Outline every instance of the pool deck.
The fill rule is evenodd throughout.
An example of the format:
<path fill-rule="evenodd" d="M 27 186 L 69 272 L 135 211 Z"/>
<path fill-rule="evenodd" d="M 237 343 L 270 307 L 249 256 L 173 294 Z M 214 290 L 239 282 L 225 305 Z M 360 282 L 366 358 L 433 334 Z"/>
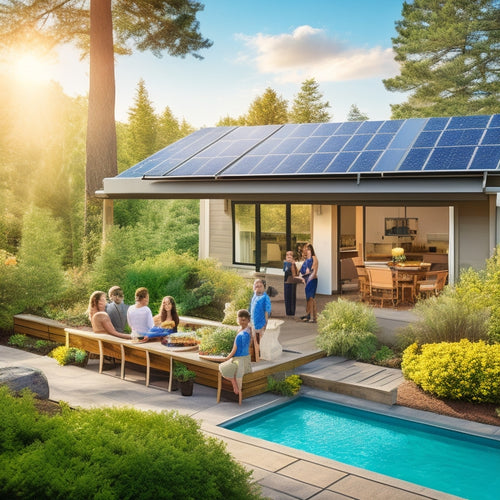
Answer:
<path fill-rule="evenodd" d="M 243 435 L 217 425 L 252 411 L 256 412 L 288 400 L 286 398 L 266 393 L 243 400 L 242 406 L 224 399 L 216 405 L 216 389 L 195 384 L 193 397 L 184 397 L 178 392 L 167 392 L 165 379 L 152 379 L 150 387 L 144 386 L 144 373 L 127 373 L 127 380 L 120 379 L 119 368 L 98 374 L 98 360 L 91 360 L 86 368 L 71 366 L 59 366 L 54 359 L 40 356 L 0 345 L 0 368 L 8 366 L 29 366 L 41 369 L 49 381 L 50 400 L 65 401 L 74 407 L 131 406 L 141 410 L 161 411 L 174 409 L 199 421 L 204 432 L 224 441 L 235 458 L 253 472 L 253 479 L 260 484 L 264 495 L 272 499 L 348 499 L 385 500 L 450 499 L 458 497 L 283 446 Z M 500 440 L 500 427 L 490 426 L 413 410 L 395 405 L 382 404 L 365 398 L 322 390 L 321 384 L 334 384 L 346 379 L 346 367 L 352 378 L 350 386 L 355 387 L 354 378 L 359 386 L 367 385 L 366 373 L 372 366 L 337 358 L 324 358 L 300 368 L 298 372 L 317 379 L 316 387 L 303 387 L 302 392 L 308 395 L 368 410 L 379 411 L 386 414 L 435 424 Z M 296 351 L 313 349 L 317 325 L 301 323 L 287 318 L 280 339 L 285 349 Z M 381 373 L 372 378 L 373 383 L 380 385 Z M 400 377 L 400 370 L 390 370 Z"/>

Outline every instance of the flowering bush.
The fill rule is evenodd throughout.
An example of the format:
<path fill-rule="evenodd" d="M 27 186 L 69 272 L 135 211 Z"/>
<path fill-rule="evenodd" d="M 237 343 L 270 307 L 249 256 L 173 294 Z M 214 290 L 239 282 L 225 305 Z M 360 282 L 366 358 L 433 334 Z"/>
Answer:
<path fill-rule="evenodd" d="M 85 364 L 88 356 L 87 352 L 78 348 L 72 347 L 62 346 L 57 347 L 48 354 L 48 356 L 53 358 L 61 365 L 65 365 L 73 363 L 80 364 Z"/>
<path fill-rule="evenodd" d="M 425 344 L 419 347 L 416 343 L 409 346 L 403 353 L 402 370 L 404 376 L 413 381 L 425 391 L 434 394 L 439 397 L 481 403 L 500 403 L 500 345 L 489 345 L 482 341 L 471 342 L 465 338 L 458 342 L 452 343 L 444 342 L 436 344 Z"/>

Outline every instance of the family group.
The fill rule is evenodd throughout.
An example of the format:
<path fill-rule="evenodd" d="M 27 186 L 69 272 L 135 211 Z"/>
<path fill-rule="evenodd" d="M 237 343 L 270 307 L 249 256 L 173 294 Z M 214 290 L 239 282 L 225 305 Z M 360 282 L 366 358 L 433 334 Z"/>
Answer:
<path fill-rule="evenodd" d="M 179 322 L 179 318 L 174 298 L 170 296 L 164 297 L 160 306 L 158 314 L 154 316 L 149 306 L 149 293 L 147 288 L 141 287 L 135 291 L 135 303 L 130 306 L 124 303 L 124 295 L 122 289 L 118 286 L 112 286 L 109 291 L 109 303 L 104 291 L 94 291 L 89 300 L 88 314 L 94 333 L 107 333 L 120 338 L 129 339 L 136 342 L 146 342 L 151 339 L 164 337 L 166 333 L 176 333 Z M 124 333 L 130 329 L 131 334 Z"/>

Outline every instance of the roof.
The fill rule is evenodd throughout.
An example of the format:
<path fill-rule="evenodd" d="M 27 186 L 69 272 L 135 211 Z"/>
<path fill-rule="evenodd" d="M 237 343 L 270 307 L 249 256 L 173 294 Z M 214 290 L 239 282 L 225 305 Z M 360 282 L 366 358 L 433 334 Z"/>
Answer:
<path fill-rule="evenodd" d="M 488 115 L 359 122 L 291 124 L 244 127 L 215 127 L 201 129 L 170 145 L 112 179 L 105 179 L 102 197 L 151 197 L 244 198 L 275 199 L 285 197 L 300 200 L 300 193 L 341 200 L 343 196 L 372 195 L 376 197 L 385 194 L 402 198 L 426 193 L 442 194 L 444 200 L 457 195 L 461 200 L 469 194 L 484 195 L 489 189 L 495 192 L 500 181 L 500 114 Z"/>

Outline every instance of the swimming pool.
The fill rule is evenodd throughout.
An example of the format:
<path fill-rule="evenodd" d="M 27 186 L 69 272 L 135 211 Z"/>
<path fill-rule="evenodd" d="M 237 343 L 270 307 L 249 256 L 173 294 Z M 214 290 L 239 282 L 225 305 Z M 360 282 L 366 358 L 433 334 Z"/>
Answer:
<path fill-rule="evenodd" d="M 300 397 L 287 403 L 223 425 L 228 429 L 305 451 L 328 458 L 473 500 L 498 499 L 500 494 L 500 441 L 485 438 L 337 404 L 306 397 Z"/>

